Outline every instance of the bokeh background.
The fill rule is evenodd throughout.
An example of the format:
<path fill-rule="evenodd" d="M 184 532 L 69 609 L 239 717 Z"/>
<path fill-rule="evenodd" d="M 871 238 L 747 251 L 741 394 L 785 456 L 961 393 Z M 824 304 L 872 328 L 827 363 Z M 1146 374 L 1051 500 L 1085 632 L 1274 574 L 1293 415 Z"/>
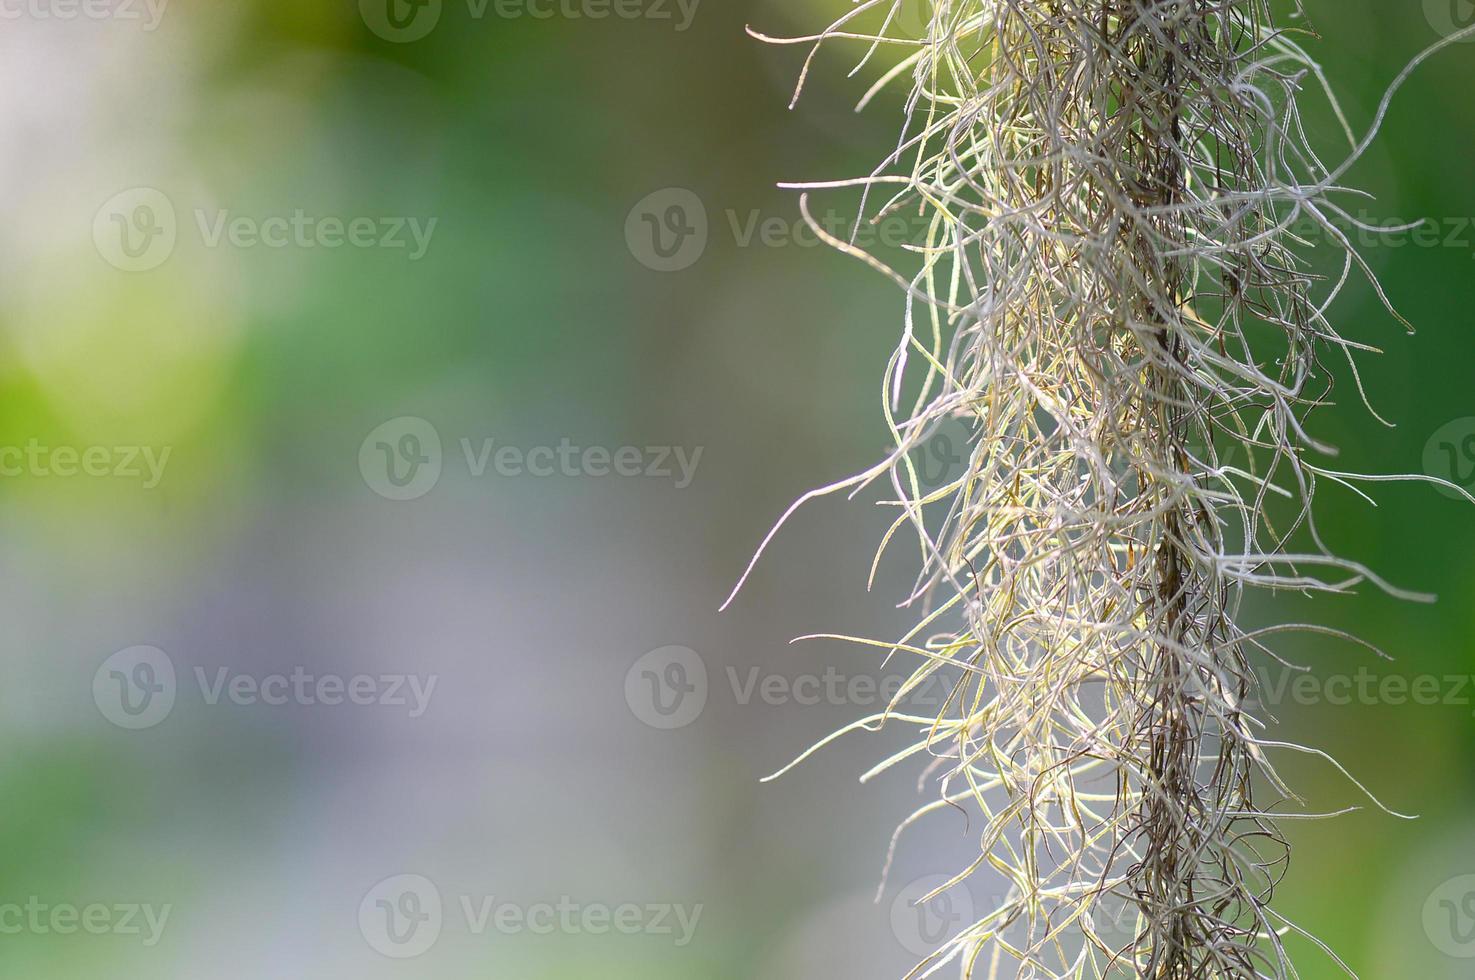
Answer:
<path fill-rule="evenodd" d="M 372 3 L 12 0 L 0 25 L 0 443 L 41 454 L 0 456 L 0 572 L 6 629 L 0 736 L 0 977 L 256 977 L 882 978 L 904 974 L 934 926 L 990 898 L 988 882 L 920 913 L 906 903 L 975 847 L 962 815 L 942 815 L 902 841 L 888 888 L 874 901 L 890 830 L 919 801 L 914 770 L 859 786 L 855 777 L 899 744 L 887 733 L 843 742 L 779 783 L 757 782 L 821 736 L 870 710 L 862 693 L 815 699 L 804 678 L 885 678 L 865 650 L 788 639 L 821 630 L 890 637 L 904 622 L 889 602 L 910 571 L 899 550 L 871 595 L 864 574 L 885 515 L 865 501 L 816 503 L 795 516 L 730 612 L 716 610 L 771 521 L 802 491 L 861 469 L 883 448 L 879 376 L 898 329 L 900 301 L 890 284 L 852 260 L 793 237 L 797 200 L 775 182 L 862 173 L 895 143 L 897 102 L 851 111 L 876 69 L 845 78 L 857 52 L 839 45 L 820 57 L 798 109 L 786 108 L 804 52 L 749 40 L 745 24 L 779 34 L 817 30 L 845 8 L 838 0 L 656 0 L 559 8 L 545 20 L 519 4 L 397 6 Z M 1470 978 L 1475 964 L 1475 680 L 1475 508 L 1425 486 L 1383 486 L 1377 509 L 1333 486 L 1321 498 L 1330 543 L 1439 604 L 1408 604 L 1381 596 L 1251 604 L 1255 618 L 1311 616 L 1389 649 L 1395 664 L 1321 638 L 1286 646 L 1323 676 L 1393 677 L 1343 705 L 1324 688 L 1275 704 L 1279 735 L 1325 747 L 1413 823 L 1365 810 L 1328 824 L 1291 824 L 1296 856 L 1280 907 L 1369 978 Z M 1475 485 L 1475 360 L 1468 315 L 1475 289 L 1475 43 L 1444 52 L 1407 83 L 1377 147 L 1352 175 L 1380 218 L 1432 218 L 1446 235 L 1374 241 L 1367 254 L 1419 335 L 1408 338 L 1360 286 L 1339 306 L 1343 334 L 1387 351 L 1364 365 L 1368 393 L 1396 430 L 1370 420 L 1350 389 L 1317 423 L 1348 469 L 1438 473 Z M 1305 0 L 1320 54 L 1360 129 L 1407 58 L 1475 15 L 1464 0 Z M 205 678 L 357 677 L 435 680 L 426 706 L 207 696 Z M 640 905 L 641 934 L 477 928 L 476 910 L 564 903 L 585 912 Z M 626 476 L 474 468 L 489 439 L 498 448 L 634 447 Z M 169 908 L 161 933 L 132 935 L 112 910 L 100 936 L 2 909 L 97 905 Z M 413 960 L 383 955 L 382 911 L 427 914 L 428 882 L 443 904 L 438 937 Z M 1316 810 L 1365 802 L 1320 759 L 1290 756 L 1283 769 Z M 693 934 L 669 935 L 644 909 L 654 903 L 702 909 Z M 692 477 L 644 475 L 664 446 L 698 462 Z M 1295 942 L 1306 978 L 1341 975 L 1305 942 Z M 308 237 L 256 241 L 299 213 Z M 1337 147 L 1327 113 L 1308 106 L 1310 126 Z M 681 250 L 657 254 L 652 229 L 680 235 Z M 422 251 L 395 222 L 430 232 Z M 388 457 L 415 480 L 388 483 Z"/>

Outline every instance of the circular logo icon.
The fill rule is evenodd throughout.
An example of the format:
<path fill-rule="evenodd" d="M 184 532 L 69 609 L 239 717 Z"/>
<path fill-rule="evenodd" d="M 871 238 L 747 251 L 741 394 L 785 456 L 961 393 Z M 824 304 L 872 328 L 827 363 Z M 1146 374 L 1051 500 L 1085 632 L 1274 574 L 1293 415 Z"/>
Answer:
<path fill-rule="evenodd" d="M 673 187 L 657 191 L 642 199 L 628 214 L 625 226 L 626 241 L 631 254 L 643 265 L 655 271 L 672 272 L 683 270 L 695 264 L 704 253 L 708 242 L 708 218 L 704 204 L 695 193 L 687 189 Z"/>
<path fill-rule="evenodd" d="M 1475 0 L 1424 0 L 1423 6 L 1427 21 L 1442 36 L 1448 37 L 1458 32 L 1475 26 Z M 1475 35 L 1462 39 L 1462 42 L 1475 41 Z"/>
<path fill-rule="evenodd" d="M 908 40 L 926 40 L 929 36 L 931 25 L 931 13 L 929 0 L 903 0 L 893 15 L 888 34 Z"/>
<path fill-rule="evenodd" d="M 366 484 L 376 493 L 387 499 L 398 501 L 414 500 L 430 492 L 438 483 L 442 469 L 442 446 L 437 430 L 425 419 L 406 416 L 390 420 L 375 428 L 362 443 L 359 453 L 359 467 Z"/>
<path fill-rule="evenodd" d="M 680 646 L 668 646 L 651 651 L 640 658 L 628 671 L 625 681 L 625 696 L 632 713 L 641 721 L 650 727 L 661 730 L 673 730 L 687 727 L 696 721 L 704 711 L 708 698 L 708 675 L 704 662 L 694 650 Z"/>
<path fill-rule="evenodd" d="M 120 728 L 138 730 L 154 727 L 164 721 L 173 710 L 177 692 L 176 672 L 171 659 L 160 649 L 150 646 L 136 646 L 118 652 L 109 657 L 95 673 L 93 681 L 93 698 L 98 709 L 107 720 Z"/>
<path fill-rule="evenodd" d="M 1438 429 L 1426 444 L 1423 457 L 1424 472 L 1428 475 L 1452 483 L 1475 495 L 1475 416 L 1453 420 Z M 1435 484 L 1440 493 L 1455 499 L 1464 499 L 1458 492 L 1451 488 Z"/>
<path fill-rule="evenodd" d="M 1243 445 L 1235 439 L 1212 439 L 1209 434 L 1195 427 L 1189 433 L 1182 448 L 1188 457 L 1188 465 L 1198 471 L 1203 472 L 1235 465 Z M 1175 457 L 1172 465 L 1178 465 Z"/>
<path fill-rule="evenodd" d="M 171 257 L 177 242 L 177 218 L 172 202 L 161 191 L 146 187 L 138 187 L 118 193 L 99 208 L 93 219 L 93 241 L 100 255 L 112 266 L 126 272 L 144 272 L 158 267 Z"/>
<path fill-rule="evenodd" d="M 967 422 L 961 418 L 949 417 L 937 424 L 931 435 L 912 449 L 909 455 L 920 489 L 928 492 L 938 490 L 955 482 L 966 474 L 972 449 L 973 434 Z"/>
<path fill-rule="evenodd" d="M 1108 893 L 1099 897 L 1089 914 L 1091 934 L 1096 938 L 1093 946 L 1101 955 L 1116 957 L 1132 950 L 1145 929 L 1141 906 L 1132 901 Z M 1081 929 L 1087 928 L 1083 917 Z"/>
<path fill-rule="evenodd" d="M 933 875 L 914 881 L 901 891 L 892 904 L 890 918 L 893 934 L 903 947 L 913 956 L 924 958 L 936 953 L 949 941 L 974 922 L 974 908 L 971 893 L 962 885 L 946 887 L 952 879 L 944 875 Z"/>
<path fill-rule="evenodd" d="M 443 923 L 443 908 L 440 892 L 433 882 L 421 875 L 405 874 L 391 877 L 375 885 L 363 898 L 358 913 L 360 931 L 369 946 L 381 955 L 396 959 L 415 958 L 427 952 L 438 942 Z"/>
<path fill-rule="evenodd" d="M 437 26 L 443 12 L 443 0 L 359 0 L 360 14 L 367 27 L 377 36 L 392 43 L 409 43 L 423 39 Z"/>
<path fill-rule="evenodd" d="M 1426 934 L 1436 948 L 1445 955 L 1457 959 L 1475 959 L 1475 875 L 1464 875 L 1449 880 L 1432 892 L 1423 908 L 1423 918 Z"/>

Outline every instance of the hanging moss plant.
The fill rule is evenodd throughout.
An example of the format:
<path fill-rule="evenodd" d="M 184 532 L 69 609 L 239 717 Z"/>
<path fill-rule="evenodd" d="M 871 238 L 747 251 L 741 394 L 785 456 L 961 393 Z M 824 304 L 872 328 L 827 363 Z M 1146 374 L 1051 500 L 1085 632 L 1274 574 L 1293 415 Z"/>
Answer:
<path fill-rule="evenodd" d="M 905 821 L 902 830 L 951 807 L 981 816 L 980 854 L 951 884 L 980 872 L 1004 876 L 1010 892 L 915 971 L 922 976 L 954 963 L 964 977 L 1293 978 L 1284 938 L 1298 930 L 1271 906 L 1289 858 L 1280 820 L 1309 814 L 1274 768 L 1280 752 L 1320 752 L 1272 741 L 1253 711 L 1258 685 L 1248 659 L 1291 630 L 1343 635 L 1305 624 L 1246 630 L 1237 612 L 1246 588 L 1342 593 L 1366 583 L 1404 594 L 1324 544 L 1312 509 L 1318 488 L 1380 479 L 1335 470 L 1311 420 L 1338 380 L 1362 394 L 1358 359 L 1373 348 L 1338 331 L 1332 303 L 1354 275 L 1377 283 L 1348 235 L 1357 226 L 1342 178 L 1374 139 L 1394 92 L 1359 136 L 1307 50 L 1299 13 L 1284 30 L 1265 0 L 926 0 L 923 32 L 903 30 L 912 0 L 864 0 L 822 34 L 780 43 L 859 43 L 863 62 L 889 59 L 863 105 L 888 86 L 909 85 L 901 140 L 869 175 L 798 187 L 806 217 L 814 194 L 850 189 L 871 221 L 904 212 L 927 230 L 899 263 L 837 238 L 811 219 L 817 235 L 889 276 L 905 292 L 902 335 L 885 368 L 882 409 L 895 449 L 870 469 L 799 500 L 885 483 L 897 514 L 880 551 L 904 534 L 915 538 L 921 570 L 902 604 L 916 621 L 898 642 L 859 640 L 916 659 L 915 673 L 889 709 L 846 730 L 906 727 L 914 741 L 879 769 L 923 760 L 939 794 Z M 965 465 L 941 487 L 918 478 L 917 453 L 945 424 L 969 431 Z M 1308 139 L 1298 104 L 1308 96 L 1328 101 L 1347 141 L 1330 162 Z M 906 695 L 940 673 L 952 679 L 951 695 L 937 716 L 906 713 Z M 1337 275 L 1314 273 L 1333 254 Z"/>

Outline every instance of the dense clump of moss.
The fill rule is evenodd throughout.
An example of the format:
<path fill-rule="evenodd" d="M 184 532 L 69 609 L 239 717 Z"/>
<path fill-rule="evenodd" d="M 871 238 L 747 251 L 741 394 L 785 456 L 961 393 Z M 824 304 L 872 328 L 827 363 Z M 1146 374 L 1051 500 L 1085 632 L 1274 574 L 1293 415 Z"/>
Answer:
<path fill-rule="evenodd" d="M 902 140 L 871 175 L 799 186 L 806 196 L 848 188 L 862 193 L 861 216 L 920 215 L 927 234 L 909 248 L 910 267 L 814 228 L 823 239 L 891 276 L 906 292 L 904 332 L 887 366 L 882 406 L 896 448 L 873 468 L 801 499 L 888 482 L 898 514 L 883 546 L 908 529 L 919 544 L 920 576 L 902 606 L 918 611 L 915 627 L 886 649 L 920 658 L 911 682 L 888 711 L 853 727 L 911 726 L 916 742 L 881 768 L 929 755 L 941 795 L 902 826 L 948 807 L 971 807 L 983 817 L 980 857 L 954 880 L 989 869 L 1009 880 L 1009 897 L 959 933 L 917 972 L 960 962 L 964 976 L 1218 978 L 1295 976 L 1282 941 L 1293 929 L 1269 904 L 1289 856 L 1275 816 L 1294 795 L 1274 772 L 1271 743 L 1251 711 L 1257 683 L 1246 658 L 1290 626 L 1247 633 L 1236 621 L 1246 587 L 1342 592 L 1378 577 L 1323 546 L 1311 507 L 1319 483 L 1365 479 L 1327 468 L 1306 420 L 1330 393 L 1334 358 L 1361 391 L 1354 356 L 1371 348 L 1340 336 L 1328 311 L 1354 272 L 1373 278 L 1350 239 L 1342 175 L 1367 148 L 1389 103 L 1363 139 L 1355 135 L 1298 36 L 1274 24 L 1267 0 L 930 0 L 923 34 L 901 30 L 909 0 L 865 0 L 823 34 L 782 43 L 862 42 L 871 58 L 901 52 L 862 102 L 893 83 L 910 84 Z M 941 487 L 920 480 L 914 454 L 945 424 L 969 429 L 966 465 Z M 1349 142 L 1344 164 L 1326 165 L 1306 137 L 1297 103 L 1309 89 L 1330 102 Z M 941 672 L 955 681 L 937 717 L 905 714 L 906 694 Z M 1314 253 L 1339 256 L 1340 276 L 1313 275 Z"/>

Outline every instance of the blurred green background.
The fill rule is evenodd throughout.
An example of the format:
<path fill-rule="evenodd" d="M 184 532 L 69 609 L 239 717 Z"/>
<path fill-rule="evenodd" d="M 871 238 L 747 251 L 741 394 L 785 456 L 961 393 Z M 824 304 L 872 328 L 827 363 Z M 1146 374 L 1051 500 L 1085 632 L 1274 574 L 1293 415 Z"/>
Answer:
<path fill-rule="evenodd" d="M 655 1 L 559 8 L 447 0 L 414 7 L 373 2 L 14 2 L 0 20 L 0 446 L 32 453 L 0 479 L 7 682 L 0 690 L 0 977 L 880 978 L 905 973 L 929 930 L 902 899 L 976 847 L 961 815 L 941 816 L 903 841 L 888 890 L 872 902 L 891 828 L 919 802 L 914 772 L 859 786 L 854 777 L 898 744 L 888 735 L 858 737 L 775 785 L 756 782 L 828 731 L 867 712 L 863 695 L 805 697 L 805 678 L 883 676 L 862 650 L 786 641 L 805 632 L 893 635 L 903 622 L 888 601 L 909 570 L 900 551 L 875 594 L 863 582 L 883 517 L 868 502 L 813 504 L 788 525 L 731 612 L 715 611 L 764 532 L 794 496 L 868 465 L 886 443 L 876 398 L 902 305 L 892 285 L 850 259 L 792 238 L 797 202 L 775 182 L 858 175 L 895 145 L 897 102 L 851 111 L 878 69 L 845 78 L 858 52 L 838 44 L 820 56 L 798 108 L 786 108 L 805 50 L 759 45 L 742 28 L 805 34 L 846 9 L 836 0 Z M 1327 749 L 1411 823 L 1366 810 L 1327 824 L 1291 823 L 1295 857 L 1279 908 L 1372 978 L 1475 976 L 1475 683 L 1475 508 L 1425 486 L 1380 485 L 1377 508 L 1330 486 L 1320 515 L 1328 543 L 1439 604 L 1405 604 L 1368 590 L 1354 599 L 1252 601 L 1252 618 L 1308 618 L 1359 634 L 1398 657 L 1388 664 L 1328 638 L 1284 648 L 1328 678 L 1368 670 L 1395 680 L 1343 705 L 1331 686 L 1283 697 L 1274 734 Z M 1351 388 L 1316 423 L 1347 469 L 1432 473 L 1475 485 L 1475 357 L 1467 317 L 1475 287 L 1475 43 L 1428 63 L 1395 102 L 1382 141 L 1352 175 L 1380 219 L 1434 219 L 1439 240 L 1376 240 L 1366 253 L 1418 335 L 1407 338 L 1362 286 L 1340 304 L 1342 335 L 1387 351 L 1361 363 L 1370 397 L 1396 430 L 1369 419 Z M 1464 0 L 1306 0 L 1319 54 L 1359 129 L 1407 59 L 1475 14 Z M 245 686 L 213 703 L 199 679 L 293 676 L 371 680 L 373 705 L 295 694 L 274 705 Z M 425 921 L 428 881 L 442 902 L 438 937 L 414 959 L 384 955 L 381 913 Z M 1282 767 L 1315 811 L 1364 803 L 1323 761 L 1291 756 Z M 636 450 L 626 476 L 582 454 L 581 473 L 534 476 L 536 446 Z M 578 929 L 477 928 L 488 907 L 577 906 Z M 648 905 L 703 909 L 688 942 L 657 927 Z M 437 683 L 422 713 L 378 699 L 406 677 Z M 129 933 L 116 907 L 169 912 L 159 935 Z M 640 934 L 598 933 L 601 914 L 639 905 Z M 1306 942 L 1292 941 L 1307 979 L 1341 975 Z M 106 905 L 95 936 L 48 910 Z M 1335 154 L 1336 128 L 1310 103 L 1308 122 Z M 704 709 L 660 699 L 696 688 L 700 663 Z M 696 467 L 683 482 L 674 449 Z"/>

